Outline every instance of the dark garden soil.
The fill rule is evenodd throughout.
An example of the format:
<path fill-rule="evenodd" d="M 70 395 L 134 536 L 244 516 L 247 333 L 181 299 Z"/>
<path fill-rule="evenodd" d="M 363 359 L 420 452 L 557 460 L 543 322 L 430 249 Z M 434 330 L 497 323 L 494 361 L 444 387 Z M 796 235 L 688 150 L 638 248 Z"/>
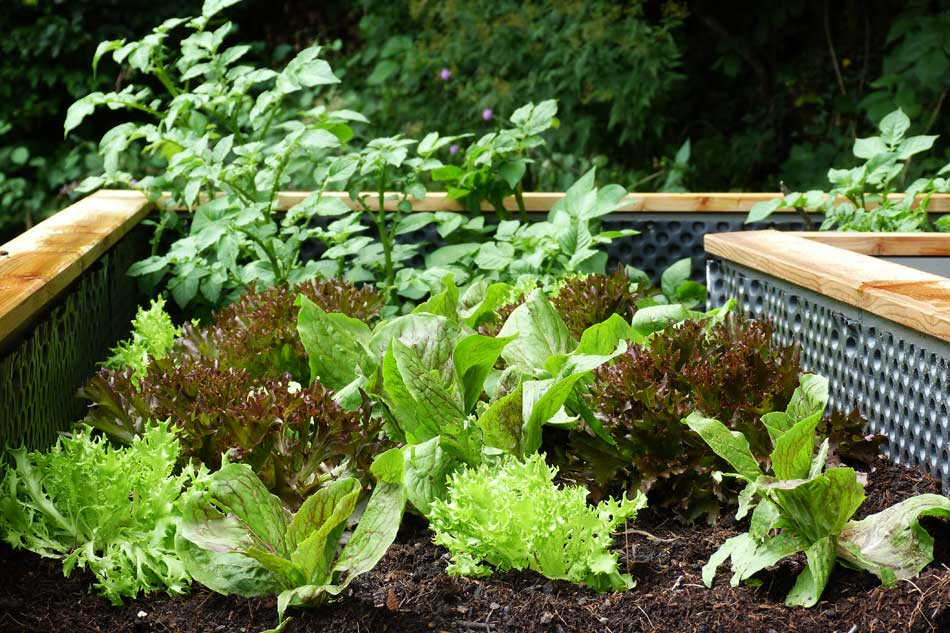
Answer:
<path fill-rule="evenodd" d="M 287 631 L 325 633 L 396 631 L 496 632 L 634 631 L 780 633 L 788 631 L 856 633 L 883 633 L 889 631 L 950 631 L 950 526 L 935 520 L 924 523 L 936 538 L 935 560 L 918 578 L 884 590 L 873 576 L 837 568 L 819 604 L 811 609 L 785 607 L 782 602 L 802 565 L 802 559 L 787 561 L 760 575 L 762 586 L 730 588 L 725 567 L 711 591 L 702 585 L 699 570 L 718 545 L 738 531 L 728 519 L 717 526 L 684 526 L 646 511 L 616 541 L 623 549 L 622 560 L 638 582 L 636 589 L 622 594 L 601 595 L 563 582 L 552 582 L 528 571 L 472 580 L 445 575 L 446 553 L 432 544 L 421 521 L 407 517 L 400 538 L 375 570 L 355 582 L 346 600 L 337 605 L 297 612 Z M 78 573 L 65 580 L 59 561 L 49 561 L 2 546 L 0 550 L 0 631 L 87 632 L 257 632 L 275 623 L 275 599 L 230 599 L 198 588 L 186 598 L 155 595 L 115 608 L 89 591 L 89 577 Z M 935 481 L 879 460 L 868 476 L 867 500 L 860 514 L 872 513 L 912 495 L 940 490 Z"/>

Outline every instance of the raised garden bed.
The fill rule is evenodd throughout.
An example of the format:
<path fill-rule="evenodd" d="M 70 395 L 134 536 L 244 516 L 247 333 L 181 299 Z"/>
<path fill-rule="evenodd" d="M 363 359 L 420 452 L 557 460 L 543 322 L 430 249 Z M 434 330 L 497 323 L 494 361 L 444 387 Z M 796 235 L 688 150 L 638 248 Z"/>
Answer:
<path fill-rule="evenodd" d="M 844 410 L 856 408 L 871 421 L 871 429 L 888 437 L 887 454 L 898 463 L 920 467 L 942 481 L 945 491 L 950 489 L 950 281 L 944 272 L 950 264 L 950 234 L 782 233 L 771 231 L 706 236 L 706 251 L 711 255 L 707 272 L 712 306 L 733 298 L 748 314 L 775 321 L 777 339 L 785 345 L 794 341 L 802 344 L 806 367 L 831 379 L 834 406 Z"/>
<path fill-rule="evenodd" d="M 853 421 L 822 415 L 826 407 L 820 379 L 810 375 L 800 379 L 795 348 L 787 348 L 783 320 L 777 319 L 778 334 L 771 343 L 769 325 L 751 324 L 723 313 L 690 311 L 681 306 L 650 305 L 669 288 L 640 288 L 602 276 L 587 286 L 583 276 L 555 291 L 536 289 L 486 309 L 494 319 L 481 320 L 464 311 L 450 282 L 426 303 L 409 333 L 385 330 L 391 322 L 376 316 L 384 299 L 359 294 L 361 305 L 349 304 L 366 314 L 350 320 L 325 316 L 335 310 L 302 300 L 302 310 L 274 320 L 293 300 L 294 290 L 255 298 L 265 310 L 246 305 L 235 308 L 239 318 L 225 310 L 215 315 L 217 330 L 174 330 L 181 339 L 171 360 L 145 356 L 142 383 L 132 387 L 131 368 L 101 372 L 84 394 L 92 405 L 72 397 L 76 389 L 84 384 L 114 343 L 126 335 L 133 307 L 142 301 L 124 282 L 123 265 L 141 255 L 146 237 L 134 228 L 149 212 L 141 196 L 120 192 L 100 192 L 8 245 L 0 265 L 0 323 L 3 335 L 3 380 L 0 385 L 4 405 L 0 425 L 3 440 L 43 449 L 50 445 L 59 431 L 67 430 L 91 406 L 89 421 L 120 439 L 121 433 L 142 434 L 137 425 L 154 410 L 170 417 L 194 457 L 214 469 L 227 462 L 222 453 L 235 462 L 216 471 L 212 478 L 221 475 L 219 492 L 236 482 L 255 483 L 262 491 L 247 509 L 282 503 L 296 510 L 320 487 L 276 473 L 287 464 L 268 452 L 251 457 L 252 444 L 240 444 L 240 433 L 225 425 L 237 420 L 251 427 L 269 412 L 265 394 L 280 391 L 281 423 L 296 419 L 292 409 L 297 401 L 320 404 L 310 414 L 327 414 L 329 425 L 345 417 L 320 382 L 348 395 L 355 427 L 344 432 L 358 434 L 369 428 L 378 431 L 383 421 L 372 427 L 370 399 L 387 411 L 386 423 L 405 435 L 405 446 L 389 437 L 372 445 L 376 462 L 363 455 L 354 477 L 345 484 L 353 487 L 348 515 L 355 508 L 357 494 L 370 488 L 384 500 L 405 486 L 401 502 L 432 518 L 432 504 L 444 500 L 446 483 L 440 468 L 467 472 L 461 459 L 444 450 L 451 458 L 432 469 L 432 484 L 421 485 L 422 475 L 409 475 L 410 451 L 431 442 L 424 427 L 411 427 L 426 415 L 455 415 L 458 424 L 446 425 L 433 439 L 446 436 L 454 449 L 463 452 L 473 435 L 466 435 L 466 419 L 495 417 L 497 426 L 479 426 L 476 462 L 483 458 L 489 476 L 497 454 L 509 452 L 527 461 L 540 447 L 561 470 L 559 484 L 587 484 L 592 502 L 627 493 L 626 503 L 640 503 L 639 490 L 650 490 L 650 505 L 637 519 L 621 526 L 612 539 L 617 561 L 599 559 L 599 566 L 617 564 L 612 572 L 589 570 L 582 576 L 587 587 L 550 579 L 531 571 L 509 571 L 478 579 L 447 575 L 450 551 L 432 543 L 432 533 L 418 515 L 406 515 L 396 540 L 376 566 L 372 565 L 334 597 L 339 603 L 308 609 L 292 609 L 288 631 L 563 631 L 586 630 L 625 631 L 679 631 L 685 629 L 725 631 L 768 630 L 892 630 L 937 631 L 950 625 L 950 527 L 939 520 L 923 517 L 922 524 L 938 542 L 933 561 L 920 573 L 885 590 L 872 574 L 837 567 L 814 597 L 793 597 L 799 586 L 794 579 L 814 562 L 802 553 L 781 557 L 752 579 L 753 584 L 731 587 L 722 573 L 708 589 L 701 569 L 722 544 L 747 535 L 748 524 L 731 518 L 740 488 L 713 476 L 713 470 L 734 470 L 751 482 L 773 467 L 773 476 L 794 490 L 803 480 L 820 481 L 828 472 L 845 472 L 850 465 L 858 471 L 851 488 L 860 511 L 852 517 L 844 509 L 838 532 L 850 517 L 855 521 L 918 495 L 938 493 L 941 484 L 923 473 L 870 457 Z M 41 561 L 31 554 L 15 551 L 0 545 L 0 560 L 12 571 L 0 587 L 0 629 L 58 631 L 85 630 L 138 631 L 256 631 L 275 625 L 275 598 L 230 598 L 211 592 L 194 579 L 190 595 L 172 597 L 157 593 L 127 601 L 119 608 L 88 591 L 94 576 L 85 572 L 63 579 L 61 561 Z M 764 195 L 693 194 L 680 196 L 632 196 L 629 209 L 622 208 L 604 218 L 604 228 L 627 228 L 640 221 L 641 235 L 614 241 L 611 252 L 614 262 L 637 262 L 632 253 L 641 251 L 654 274 L 679 256 L 699 257 L 690 241 L 742 217 L 749 206 Z M 410 350 L 414 335 L 460 348 L 466 336 L 483 337 L 477 343 L 495 346 L 494 356 L 484 351 L 475 362 L 484 364 L 485 373 L 453 378 L 452 391 L 440 407 L 433 408 L 406 385 L 411 377 L 432 379 L 447 367 L 455 372 L 448 359 L 431 368 L 423 363 L 435 362 L 431 356 L 396 356 L 393 340 Z M 277 372 L 268 362 L 277 358 L 302 385 L 279 374 L 247 388 L 246 366 L 223 368 L 230 352 L 215 336 L 234 336 L 244 329 L 294 338 L 276 355 L 267 356 L 276 349 L 262 349 L 257 357 L 241 356 L 241 362 Z M 186 514 L 175 530 L 189 530 L 192 545 L 162 543 L 198 569 L 208 569 L 190 547 L 201 547 L 204 552 L 219 551 L 202 545 L 205 532 L 214 533 L 216 526 L 201 522 L 214 514 L 202 492 L 191 490 Z M 776 466 L 783 457 L 769 457 L 769 447 L 794 429 L 812 440 L 818 423 L 823 434 L 834 438 L 834 447 L 802 440 L 798 454 L 807 449 L 805 471 L 800 476 L 802 454 L 790 465 Z M 718 436 L 720 423 L 705 417 L 719 417 L 748 436 L 756 451 L 750 463 L 734 462 L 715 449 L 726 435 Z M 533 384 L 521 374 L 516 391 L 501 391 L 505 378 L 498 374 L 494 385 L 483 384 L 489 372 L 520 365 L 522 372 L 532 372 Z M 186 402 L 191 390 L 209 385 L 225 394 L 211 409 L 191 408 Z M 873 427 L 889 437 L 891 444 L 920 442 L 917 427 L 900 425 Z M 378 506 L 369 505 L 360 522 L 375 521 L 377 532 L 395 531 L 395 509 L 383 517 Z M 538 213 L 551 208 L 560 196 L 556 194 L 526 194 L 528 213 Z M 195 438 L 204 433 L 205 413 L 213 416 L 208 436 L 214 438 L 219 430 L 228 429 L 233 435 L 203 448 Z M 943 312 L 920 312 L 938 326 L 936 340 L 946 345 Z M 428 196 L 416 210 L 442 210 L 449 206 L 441 196 Z M 596 434 L 583 409 L 590 401 L 606 430 Z M 842 371 L 831 367 L 833 405 L 850 405 L 835 388 Z M 713 303 L 724 298 L 729 283 L 712 278 Z M 769 410 L 784 421 L 766 430 L 757 420 Z M 353 373 L 369 365 L 381 367 L 378 381 Z M 202 572 L 201 582 L 211 586 L 231 575 Z M 539 352 L 520 328 L 537 328 L 532 335 L 546 341 Z M 498 342 L 509 337 L 520 345 L 518 353 L 498 357 L 509 342 Z M 316 301 L 331 295 L 335 286 L 308 289 Z M 273 332 L 259 330 L 250 315 L 264 314 Z M 109 488 L 120 504 L 136 497 L 124 493 L 121 484 Z M 606 581 L 597 574 L 606 574 L 614 591 L 599 593 L 589 587 Z M 216 486 L 186 467 L 181 481 L 193 478 L 204 486 Z M 934 394 L 928 410 L 945 416 L 946 409 Z M 360 331 L 361 347 L 346 346 L 349 331 Z M 748 233 L 750 246 L 776 233 Z M 816 605 L 811 609 L 783 604 L 787 596 L 801 604 Z M 286 206 L 302 195 L 284 193 L 281 206 Z M 605 434 L 611 437 L 617 452 L 599 443 Z M 739 292 L 735 295 L 745 307 L 758 305 Z M 450 534 L 451 518 L 442 517 L 442 534 Z M 242 511 L 220 499 L 230 517 Z M 810 363 L 817 353 L 805 341 L 806 359 Z M 758 492 L 764 505 L 771 476 Z M 419 369 L 405 370 L 398 363 L 420 362 Z M 629 440 L 653 447 L 644 452 L 628 444 Z M 447 358 L 457 364 L 468 359 L 452 352 Z M 521 390 L 539 389 L 533 403 Z M 228 396 L 227 385 L 232 379 L 240 391 Z M 138 393 L 149 394 L 145 405 L 133 401 Z M 542 320 L 526 315 L 544 313 L 546 326 L 534 324 Z M 306 421 L 290 437 L 303 437 Z M 597 472 L 589 472 L 588 463 L 600 460 Z M 774 535 L 792 527 L 773 524 Z M 537 490 L 554 495 L 546 481 Z M 861 486 L 867 500 L 861 505 L 857 490 Z M 332 330 L 334 323 L 345 323 L 348 330 Z M 172 444 L 163 430 L 154 436 Z M 361 543 L 360 535 L 354 531 L 350 542 Z M 938 452 L 936 460 L 938 476 L 943 466 Z M 664 447 L 674 447 L 674 454 L 663 456 Z M 789 212 L 781 216 L 794 223 L 796 216 Z M 517 395 L 511 409 L 502 403 Z M 548 412 L 534 413 L 542 401 Z M 628 591 L 619 591 L 634 581 L 638 586 Z M 808 367 L 823 371 L 829 366 L 816 364 Z M 606 514 L 626 512 L 619 505 Z M 576 419 L 566 421 L 567 411 L 568 406 Z M 464 321 L 468 330 L 448 322 Z M 847 344 L 843 346 L 854 354 L 857 345 Z M 310 387 L 307 376 L 320 376 Z M 653 317 L 638 318 L 658 308 Z M 281 500 L 268 494 L 268 489 L 281 495 Z M 681 239 L 678 252 L 670 244 Z M 273 546 L 280 556 L 291 555 Z M 685 422 L 692 431 L 684 437 Z M 596 311 L 608 304 L 605 315 Z M 355 376 L 357 388 L 347 382 Z M 750 403 L 748 390 L 756 391 Z M 614 291 L 622 301 L 612 301 Z M 363 438 L 368 447 L 374 438 Z M 574 425 L 581 418 L 587 426 Z M 859 532 L 856 522 L 848 528 Z"/>

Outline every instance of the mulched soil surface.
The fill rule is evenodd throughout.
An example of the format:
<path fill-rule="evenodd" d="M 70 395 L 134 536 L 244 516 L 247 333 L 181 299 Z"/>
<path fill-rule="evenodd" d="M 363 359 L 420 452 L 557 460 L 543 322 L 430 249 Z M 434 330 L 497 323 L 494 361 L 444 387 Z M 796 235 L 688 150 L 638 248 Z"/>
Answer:
<path fill-rule="evenodd" d="M 648 511 L 616 538 L 622 561 L 639 583 L 627 593 L 602 595 L 562 582 L 551 582 L 532 572 L 513 572 L 482 579 L 453 578 L 445 574 L 446 552 L 433 544 L 422 522 L 408 517 L 399 538 L 375 570 L 355 581 L 345 600 L 339 604 L 297 612 L 287 631 L 300 633 L 389 632 L 556 632 L 579 631 L 630 632 L 826 632 L 950 631 L 950 525 L 936 520 L 924 523 L 936 539 L 935 560 L 918 578 L 885 590 L 872 575 L 837 568 L 820 602 L 812 609 L 785 607 L 782 600 L 803 565 L 803 557 L 787 560 L 761 574 L 762 586 L 730 588 L 725 567 L 711 590 L 701 584 L 700 569 L 712 552 L 738 529 L 728 518 L 716 526 L 684 526 Z M 60 564 L 2 546 L 0 552 L 0 631 L 87 632 L 257 632 L 275 624 L 275 599 L 230 599 L 197 587 L 189 597 L 153 595 L 116 608 L 90 592 L 89 576 L 79 573 L 63 578 Z M 868 475 L 867 499 L 858 518 L 913 495 L 939 491 L 939 485 L 931 479 L 879 460 Z"/>

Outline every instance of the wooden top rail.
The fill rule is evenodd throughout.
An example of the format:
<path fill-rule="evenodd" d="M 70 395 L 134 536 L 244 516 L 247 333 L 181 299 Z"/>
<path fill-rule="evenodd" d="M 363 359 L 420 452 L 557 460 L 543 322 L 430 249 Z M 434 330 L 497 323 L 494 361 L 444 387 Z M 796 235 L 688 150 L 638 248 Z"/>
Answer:
<path fill-rule="evenodd" d="M 950 233 L 890 233 L 868 232 L 788 232 L 786 233 L 866 255 L 879 256 L 950 256 Z"/>
<path fill-rule="evenodd" d="M 148 214 L 150 207 L 142 193 L 130 191 L 102 190 L 81 200 L 44 221 L 0 247 L 0 341 L 8 338 L 48 304 L 74 280 Z"/>
<path fill-rule="evenodd" d="M 927 233 L 914 235 L 896 234 L 898 243 L 903 242 L 904 248 L 889 248 L 867 238 L 867 234 L 793 233 L 768 230 L 705 235 L 704 242 L 707 253 L 767 274 L 867 311 L 943 340 L 950 342 L 950 279 L 872 257 L 863 252 L 878 250 L 890 255 L 925 254 L 950 254 L 950 234 Z M 917 253 L 908 245 L 918 242 Z"/>
<path fill-rule="evenodd" d="M 781 197 L 781 193 L 634 193 L 627 195 L 631 202 L 617 212 L 646 212 L 663 213 L 712 212 L 747 213 L 755 203 Z M 440 211 L 463 210 L 464 206 L 443 192 L 429 192 L 423 200 L 412 199 L 414 211 Z M 529 192 L 522 194 L 526 209 L 530 212 L 546 212 L 565 195 L 560 192 Z M 278 192 L 278 208 L 284 210 L 298 203 L 308 196 L 310 192 L 291 192 Z M 930 213 L 950 213 L 950 194 L 933 194 L 928 209 Z M 386 193 L 385 208 L 392 211 L 398 203 L 397 193 Z M 346 192 L 328 192 L 324 195 L 343 199 L 351 207 L 356 206 Z M 514 197 L 504 198 L 504 207 L 511 212 L 517 211 L 518 207 Z M 494 210 L 488 202 L 482 201 L 481 210 L 488 211 Z M 778 213 L 798 213 L 792 209 L 782 209 Z M 372 201 L 377 199 L 377 194 L 369 194 Z M 903 194 L 896 194 L 891 198 L 901 198 Z M 373 202 L 374 207 L 379 202 Z"/>

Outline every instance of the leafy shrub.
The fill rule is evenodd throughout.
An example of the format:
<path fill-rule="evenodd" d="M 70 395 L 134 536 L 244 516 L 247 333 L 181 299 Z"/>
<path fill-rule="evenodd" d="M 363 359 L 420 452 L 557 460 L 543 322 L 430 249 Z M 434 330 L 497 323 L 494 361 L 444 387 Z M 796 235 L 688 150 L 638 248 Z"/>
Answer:
<path fill-rule="evenodd" d="M 702 437 L 712 450 L 735 470 L 729 475 L 745 483 L 737 518 L 743 518 L 754 505 L 749 531 L 727 540 L 703 568 L 703 581 L 710 587 L 717 569 L 727 558 L 732 558 L 733 586 L 785 558 L 804 551 L 807 563 L 786 598 L 786 604 L 809 607 L 817 603 L 839 558 L 848 567 L 875 573 L 886 586 L 917 575 L 933 558 L 933 539 L 917 522 L 922 515 L 950 518 L 950 498 L 929 494 L 915 496 L 860 521 L 849 521 L 865 499 L 864 488 L 851 468 L 825 468 L 830 443 L 826 438 L 816 452 L 816 430 L 828 402 L 828 383 L 824 377 L 805 374 L 786 411 L 769 412 L 761 418 L 769 436 L 771 473 L 763 472 L 743 432 L 730 431 L 723 423 L 694 412 L 682 422 Z"/>
<path fill-rule="evenodd" d="M 236 299 L 251 285 L 262 287 L 314 278 L 319 272 L 315 262 L 299 264 L 300 245 L 315 235 L 311 222 L 317 215 L 349 212 L 343 201 L 323 199 L 320 186 L 326 175 L 324 160 L 354 134 L 348 122 L 364 120 L 359 114 L 347 111 L 331 112 L 314 102 L 313 89 L 339 82 L 315 45 L 299 51 L 280 72 L 240 62 L 252 48 L 248 45 L 224 46 L 235 24 L 228 22 L 216 27 L 220 12 L 239 0 L 205 1 L 200 17 L 167 19 L 141 40 L 116 39 L 100 43 L 93 58 L 93 70 L 106 55 L 126 68 L 127 85 L 111 92 L 92 92 L 71 105 L 64 124 L 67 134 L 98 108 L 121 109 L 147 117 L 147 122 L 126 121 L 107 131 L 100 143 L 104 172 L 83 182 L 84 191 L 108 184 L 121 184 L 142 190 L 157 201 L 162 191 L 170 192 L 169 205 L 194 210 L 187 236 L 174 242 L 166 253 L 153 255 L 128 271 L 155 284 L 169 275 L 168 289 L 179 306 L 202 302 L 213 307 Z M 292 182 L 318 190 L 293 212 L 274 217 L 277 191 Z M 123 166 L 122 157 L 145 153 L 164 165 L 156 175 L 133 174 Z M 159 230 L 179 227 L 175 214 L 164 214 Z"/>
<path fill-rule="evenodd" d="M 341 547 L 341 540 L 359 501 L 361 486 L 355 478 L 336 479 L 310 496 L 293 516 L 284 508 L 278 498 L 270 494 L 248 465 L 227 464 L 191 489 L 184 498 L 182 524 L 176 543 L 177 549 L 186 567 L 197 580 L 214 591 L 227 595 L 254 596 L 278 594 L 277 605 L 280 631 L 287 606 L 315 606 L 341 594 L 351 581 L 374 567 L 396 536 L 405 503 L 402 487 L 383 481 L 378 484 L 361 515 L 358 524 Z"/>
<path fill-rule="evenodd" d="M 94 403 L 84 421 L 120 441 L 130 442 L 143 433 L 148 418 L 167 419 L 178 432 L 182 448 L 180 459 L 196 459 L 212 468 L 220 466 L 222 456 L 251 465 L 269 487 L 291 505 L 296 505 L 335 473 L 364 471 L 376 452 L 380 425 L 369 420 L 367 411 L 345 411 L 333 400 L 332 395 L 319 381 L 304 387 L 288 379 L 256 378 L 244 370 L 220 367 L 216 361 L 204 358 L 187 362 L 171 357 L 153 361 L 136 387 L 128 371 L 102 370 L 80 390 L 80 395 Z"/>
<path fill-rule="evenodd" d="M 646 506 L 646 498 L 640 493 L 632 499 L 607 500 L 591 508 L 586 502 L 587 491 L 581 487 L 558 488 L 553 482 L 557 470 L 547 467 L 541 454 L 535 454 L 523 461 L 508 457 L 496 465 L 483 464 L 477 468 L 459 471 L 449 477 L 447 499 L 433 502 L 429 522 L 435 533 L 435 543 L 447 547 L 453 560 L 447 569 L 450 573 L 469 576 L 489 575 L 492 566 L 499 571 L 515 569 L 532 569 L 549 578 L 581 583 L 599 591 L 620 591 L 634 587 L 631 576 L 619 573 L 617 554 L 609 551 L 612 545 L 612 533 Z"/>
<path fill-rule="evenodd" d="M 85 428 L 70 437 L 62 435 L 48 452 L 28 452 L 23 448 L 11 451 L 13 465 L 5 469 L 0 492 L 0 530 L 6 543 L 47 557 L 60 558 L 67 576 L 75 568 L 87 569 L 95 576 L 97 589 L 114 605 L 145 590 L 165 589 L 171 595 L 186 592 L 190 579 L 176 554 L 174 545 L 180 492 L 195 477 L 192 469 L 175 475 L 180 449 L 179 439 L 167 424 L 144 424 L 142 434 L 125 447 L 113 447 L 102 437 Z"/>
<path fill-rule="evenodd" d="M 240 299 L 214 313 L 212 325 L 202 329 L 186 324 L 179 348 L 185 353 L 217 359 L 221 367 L 246 370 L 254 377 L 281 378 L 286 372 L 302 383 L 309 379 L 307 357 L 296 328 L 298 308 L 294 304 L 300 293 L 328 312 L 338 312 L 353 318 L 370 321 L 377 317 L 386 300 L 381 293 L 369 285 L 358 286 L 336 279 L 312 280 L 293 286 L 285 285 L 249 292 Z"/>
<path fill-rule="evenodd" d="M 164 310 L 165 301 L 162 296 L 152 300 L 148 311 L 140 307 L 132 322 L 131 338 L 119 342 L 103 365 L 110 369 L 119 370 L 127 368 L 133 371 L 131 377 L 135 383 L 144 376 L 151 358 L 161 359 L 165 357 L 172 348 L 176 340 L 182 333 L 181 328 L 174 326 L 170 317 Z"/>
<path fill-rule="evenodd" d="M 658 11 L 647 12 L 641 4 L 620 5 L 602 0 L 580 4 L 555 1 L 453 1 L 437 3 L 383 2 L 364 1 L 359 30 L 366 45 L 347 61 L 347 78 L 353 77 L 353 101 L 373 122 L 386 126 L 399 125 L 409 132 L 424 123 L 454 134 L 468 131 L 514 109 L 529 94 L 534 101 L 555 97 L 560 99 L 561 119 L 569 123 L 551 146 L 558 161 L 538 161 L 529 180 L 538 190 L 563 190 L 579 174 L 612 158 L 621 159 L 623 146 L 635 147 L 662 134 L 667 120 L 662 110 L 680 82 L 680 45 L 674 40 L 686 11 L 677 3 L 667 3 Z"/>

